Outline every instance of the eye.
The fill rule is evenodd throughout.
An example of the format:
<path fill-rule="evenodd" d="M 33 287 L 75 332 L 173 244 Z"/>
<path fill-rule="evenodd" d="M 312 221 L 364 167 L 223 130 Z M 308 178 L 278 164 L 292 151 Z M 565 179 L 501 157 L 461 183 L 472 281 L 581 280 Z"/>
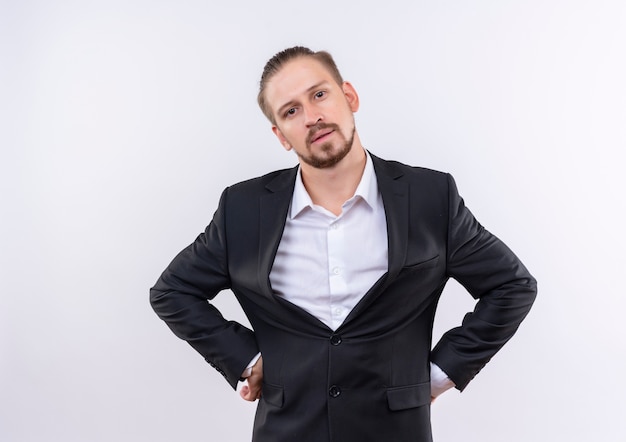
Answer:
<path fill-rule="evenodd" d="M 284 114 L 285 117 L 288 117 L 294 115 L 296 111 L 296 108 L 289 108 Z"/>
<path fill-rule="evenodd" d="M 319 99 L 319 98 L 323 98 L 326 94 L 326 91 L 320 91 L 316 92 L 314 96 Z"/>

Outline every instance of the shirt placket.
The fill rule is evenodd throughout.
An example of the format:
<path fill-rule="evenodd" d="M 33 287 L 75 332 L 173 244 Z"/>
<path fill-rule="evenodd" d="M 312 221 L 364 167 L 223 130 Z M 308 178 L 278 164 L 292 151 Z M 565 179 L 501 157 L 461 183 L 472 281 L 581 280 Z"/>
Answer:
<path fill-rule="evenodd" d="M 343 303 L 348 292 L 348 282 L 346 279 L 346 265 L 345 234 L 345 224 L 341 217 L 329 223 L 327 231 L 328 257 L 328 266 L 330 297 L 329 310 L 332 328 L 337 329 L 343 322 L 349 313 L 349 309 Z"/>

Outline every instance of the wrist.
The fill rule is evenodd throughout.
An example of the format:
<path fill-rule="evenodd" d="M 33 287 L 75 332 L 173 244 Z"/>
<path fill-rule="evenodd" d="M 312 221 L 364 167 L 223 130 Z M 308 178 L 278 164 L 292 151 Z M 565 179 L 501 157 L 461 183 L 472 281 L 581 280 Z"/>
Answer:
<path fill-rule="evenodd" d="M 244 370 L 240 378 L 241 382 L 251 376 L 254 367 L 257 363 L 261 356 L 261 353 L 259 352 L 252 359 Z"/>

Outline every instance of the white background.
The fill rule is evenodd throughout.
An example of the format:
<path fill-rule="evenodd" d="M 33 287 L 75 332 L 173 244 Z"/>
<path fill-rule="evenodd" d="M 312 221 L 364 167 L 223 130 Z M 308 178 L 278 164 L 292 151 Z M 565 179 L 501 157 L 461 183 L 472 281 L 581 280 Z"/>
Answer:
<path fill-rule="evenodd" d="M 626 441 L 624 310 L 624 151 L 626 144 L 626 3 L 621 1 L 503 1 L 290 1 L 58 1 L 0 0 L 0 441 L 42 441 L 246 441 L 250 436 L 254 405 L 243 402 L 202 358 L 170 332 L 148 306 L 148 290 L 175 254 L 205 229 L 224 186 L 297 162 L 277 143 L 256 104 L 257 84 L 264 62 L 280 49 L 297 44 L 329 50 L 362 97 L 356 124 L 366 147 L 381 157 L 452 172 L 467 203 L 482 223 L 515 250 L 539 281 L 539 300 L 519 332 L 462 394 L 450 391 L 432 406 L 435 441 Z M 459 322 L 473 300 L 452 282 L 445 292 L 437 317 L 435 337 Z M 226 316 L 245 321 L 229 293 L 222 293 L 216 301 Z"/>

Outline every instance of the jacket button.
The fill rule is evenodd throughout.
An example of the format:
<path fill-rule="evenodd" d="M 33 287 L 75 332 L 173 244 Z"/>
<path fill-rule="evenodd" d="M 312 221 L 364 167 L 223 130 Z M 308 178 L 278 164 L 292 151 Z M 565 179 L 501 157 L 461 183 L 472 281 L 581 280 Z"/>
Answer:
<path fill-rule="evenodd" d="M 340 335 L 332 335 L 330 338 L 330 342 L 333 346 L 337 346 L 341 344 L 342 343 L 342 339 Z"/>
<path fill-rule="evenodd" d="M 338 387 L 334 385 L 330 387 L 329 391 L 329 395 L 334 398 L 337 398 L 341 393 L 341 389 Z"/>

